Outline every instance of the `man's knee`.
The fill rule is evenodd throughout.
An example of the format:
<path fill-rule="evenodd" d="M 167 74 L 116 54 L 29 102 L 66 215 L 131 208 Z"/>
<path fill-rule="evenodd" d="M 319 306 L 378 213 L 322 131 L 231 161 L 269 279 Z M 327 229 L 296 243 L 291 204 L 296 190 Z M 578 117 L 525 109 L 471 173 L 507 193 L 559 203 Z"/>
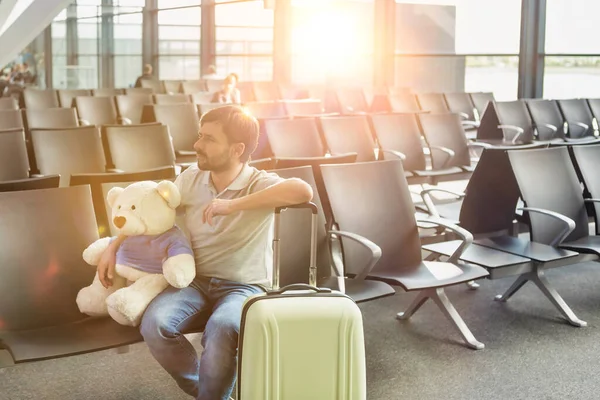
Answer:
<path fill-rule="evenodd" d="M 204 337 L 206 341 L 205 347 L 214 347 L 219 348 L 222 350 L 228 350 L 235 351 L 237 347 L 238 338 L 240 327 L 240 320 L 231 315 L 215 314 L 210 318 L 204 333 Z"/>
<path fill-rule="evenodd" d="M 155 341 L 159 341 L 175 337 L 178 333 L 177 324 L 171 313 L 161 312 L 161 309 L 148 309 L 142 319 L 140 326 L 140 331 L 145 341 L 150 343 Z"/>

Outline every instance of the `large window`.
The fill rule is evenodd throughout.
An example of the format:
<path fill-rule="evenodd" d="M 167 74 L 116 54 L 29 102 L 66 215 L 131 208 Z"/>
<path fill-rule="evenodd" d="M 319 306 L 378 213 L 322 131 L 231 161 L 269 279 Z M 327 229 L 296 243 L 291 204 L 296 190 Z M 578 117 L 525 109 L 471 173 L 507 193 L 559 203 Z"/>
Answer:
<path fill-rule="evenodd" d="M 216 45 L 215 63 L 218 75 L 224 76 L 230 73 L 237 73 L 241 80 L 264 81 L 269 81 L 273 79 L 273 32 L 274 16 L 273 10 L 265 9 L 263 0 L 254 0 L 250 1 L 242 1 L 215 5 Z"/>
<path fill-rule="evenodd" d="M 51 26 L 52 44 L 52 76 L 53 86 L 56 88 L 67 88 L 67 52 L 66 29 L 66 10 L 63 10 L 54 20 Z"/>
<path fill-rule="evenodd" d="M 102 0 L 78 0 L 76 9 L 77 49 L 76 56 L 76 64 L 68 67 L 69 79 L 68 88 L 94 88 L 98 87 L 99 79 L 99 60 L 100 38 L 102 37 L 101 26 L 101 20 L 98 16 L 102 14 L 100 5 Z"/>
<path fill-rule="evenodd" d="M 373 79 L 374 5 L 372 0 L 324 0 L 292 0 L 292 79 L 294 83 L 305 84 L 370 85 Z"/>
<path fill-rule="evenodd" d="M 175 80 L 184 79 L 199 79 L 201 75 L 200 67 L 201 13 L 200 2 L 196 0 L 158 0 L 159 9 L 167 7 L 180 7 L 162 10 L 158 12 L 158 34 L 159 42 L 158 59 L 160 79 L 171 79 Z"/>
<path fill-rule="evenodd" d="M 521 0 L 486 1 L 483 7 L 481 0 L 396 0 L 396 85 L 410 87 L 417 91 L 491 91 L 500 101 L 517 98 L 518 72 L 518 61 L 520 30 Z"/>
<path fill-rule="evenodd" d="M 137 78 L 142 72 L 142 27 L 143 19 L 142 8 L 139 6 L 144 6 L 144 0 L 113 0 L 114 6 L 113 27 L 114 48 L 113 46 L 114 62 L 114 83 L 115 87 L 120 88 L 133 86 Z"/>
<path fill-rule="evenodd" d="M 547 1 L 546 22 L 546 28 L 544 78 L 544 97 L 557 99 L 566 98 L 574 98 L 599 97 L 600 89 L 600 44 L 595 23 L 595 19 L 600 11 L 600 3 L 596 0 L 579 0 L 575 1 L 557 0 Z"/>

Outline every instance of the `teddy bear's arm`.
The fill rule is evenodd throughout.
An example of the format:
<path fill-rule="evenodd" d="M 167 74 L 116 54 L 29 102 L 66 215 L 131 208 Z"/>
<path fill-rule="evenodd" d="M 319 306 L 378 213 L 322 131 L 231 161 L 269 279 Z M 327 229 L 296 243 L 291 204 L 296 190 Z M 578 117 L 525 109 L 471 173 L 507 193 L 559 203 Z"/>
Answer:
<path fill-rule="evenodd" d="M 169 244 L 167 248 L 167 258 L 163 265 L 163 274 L 170 285 L 179 288 L 187 287 L 192 282 L 195 277 L 196 271 L 193 251 L 186 236 L 181 230 L 178 229 L 173 232 L 169 238 Z"/>
<path fill-rule="evenodd" d="M 103 253 L 108 247 L 111 241 L 112 237 L 102 238 L 97 240 L 90 245 L 84 250 L 83 255 L 83 259 L 89 264 L 94 266 L 98 264 Z"/>

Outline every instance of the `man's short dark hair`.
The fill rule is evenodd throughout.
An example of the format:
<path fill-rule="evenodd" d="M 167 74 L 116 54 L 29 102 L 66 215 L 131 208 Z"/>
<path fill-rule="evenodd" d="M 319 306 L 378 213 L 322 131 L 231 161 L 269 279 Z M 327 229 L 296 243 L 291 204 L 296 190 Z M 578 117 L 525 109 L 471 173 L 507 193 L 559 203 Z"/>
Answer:
<path fill-rule="evenodd" d="M 250 159 L 250 155 L 254 152 L 258 143 L 259 127 L 258 120 L 239 106 L 228 105 L 213 109 L 204 114 L 200 121 L 200 126 L 206 123 L 216 122 L 222 126 L 223 131 L 227 137 L 230 144 L 237 143 L 245 143 L 245 148 L 244 153 L 240 156 L 240 161 L 246 162 Z"/>

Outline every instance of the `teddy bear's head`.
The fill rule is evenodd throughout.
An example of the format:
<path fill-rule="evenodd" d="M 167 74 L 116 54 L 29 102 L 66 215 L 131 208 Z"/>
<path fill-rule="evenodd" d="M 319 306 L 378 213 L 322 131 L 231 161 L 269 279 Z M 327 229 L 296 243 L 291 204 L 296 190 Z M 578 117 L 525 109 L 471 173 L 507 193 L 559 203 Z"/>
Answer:
<path fill-rule="evenodd" d="M 107 200 L 112 210 L 112 222 L 119 232 L 127 236 L 142 235 L 156 235 L 164 233 L 175 225 L 176 209 L 181 200 L 180 194 L 176 186 L 171 181 L 163 181 L 156 183 L 151 181 L 135 182 L 125 188 L 116 187 L 111 189 L 107 195 Z"/>

